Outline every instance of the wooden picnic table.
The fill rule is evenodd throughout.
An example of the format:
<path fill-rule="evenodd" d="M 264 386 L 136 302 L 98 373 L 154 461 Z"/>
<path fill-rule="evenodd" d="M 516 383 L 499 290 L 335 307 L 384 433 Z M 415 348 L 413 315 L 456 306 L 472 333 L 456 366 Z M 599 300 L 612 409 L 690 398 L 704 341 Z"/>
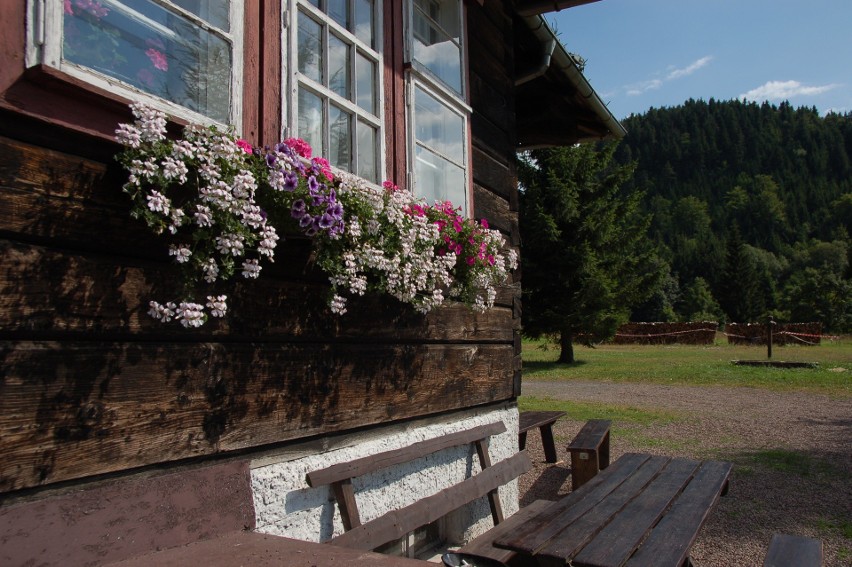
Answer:
<path fill-rule="evenodd" d="M 718 461 L 703 461 L 630 453 L 624 455 L 577 490 L 548 506 L 516 530 L 495 540 L 494 545 L 534 556 L 542 566 L 569 564 L 577 567 L 658 566 L 680 567 L 688 558 L 689 551 L 706 519 L 721 495 L 726 493 L 732 464 Z"/>

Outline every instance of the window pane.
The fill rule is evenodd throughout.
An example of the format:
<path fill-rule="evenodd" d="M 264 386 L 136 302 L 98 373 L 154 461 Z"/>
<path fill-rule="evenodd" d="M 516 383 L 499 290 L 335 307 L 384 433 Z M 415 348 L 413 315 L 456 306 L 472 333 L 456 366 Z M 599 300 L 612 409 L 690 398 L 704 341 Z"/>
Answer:
<path fill-rule="evenodd" d="M 357 38 L 373 48 L 375 48 L 374 41 L 374 29 L 373 25 L 374 5 L 373 0 L 355 0 L 354 28 L 354 32 Z"/>
<path fill-rule="evenodd" d="M 230 2 L 226 0 L 172 0 L 173 3 L 205 20 L 212 25 L 224 31 L 229 31 L 230 7 Z"/>
<path fill-rule="evenodd" d="M 303 13 L 300 12 L 298 26 L 298 67 L 299 71 L 313 80 L 319 82 L 323 82 L 322 63 L 323 52 L 322 54 L 321 25 Z"/>
<path fill-rule="evenodd" d="M 359 52 L 356 58 L 356 66 L 357 80 L 356 89 L 358 106 L 371 113 L 376 115 L 376 104 L 375 87 L 376 83 L 375 79 L 376 67 L 375 63 L 365 57 Z"/>
<path fill-rule="evenodd" d="M 377 167 L 377 133 L 375 128 L 363 122 L 357 121 L 357 175 L 361 177 L 374 182 L 378 182 Z"/>
<path fill-rule="evenodd" d="M 329 34 L 329 88 L 334 92 L 340 96 L 349 99 L 349 66 L 349 46 L 334 34 Z"/>
<path fill-rule="evenodd" d="M 298 136 L 310 144 L 313 150 L 314 155 L 323 155 L 324 151 L 322 141 L 322 100 L 312 93 L 301 87 L 298 94 Z"/>
<path fill-rule="evenodd" d="M 417 195 L 425 198 L 428 203 L 449 200 L 456 206 L 462 206 L 462 215 L 466 210 L 466 189 L 463 169 L 451 163 L 421 146 L 417 146 L 415 156 L 415 190 Z"/>
<path fill-rule="evenodd" d="M 331 164 L 347 171 L 352 171 L 351 158 L 352 154 L 351 149 L 351 118 L 349 114 L 332 104 L 329 113 L 330 135 L 330 150 L 328 158 Z"/>
<path fill-rule="evenodd" d="M 421 88 L 417 86 L 415 100 L 415 134 L 417 141 L 422 143 L 434 150 L 459 163 L 464 160 L 464 121 L 461 116 L 451 111 L 447 107 Z"/>
<path fill-rule="evenodd" d="M 413 34 L 414 38 L 413 57 L 448 85 L 460 93 L 461 89 L 461 51 L 459 45 L 461 28 L 459 0 L 416 0 L 413 18 Z"/>
<path fill-rule="evenodd" d="M 89 68 L 124 82 L 143 91 L 178 104 L 222 122 L 228 122 L 230 117 L 230 94 L 232 61 L 231 44 L 179 15 L 149 0 L 101 1 L 70 3 L 64 9 L 62 59 Z"/>
<path fill-rule="evenodd" d="M 327 13 L 338 23 L 343 27 L 347 29 L 349 28 L 349 0 L 328 0 L 328 4 Z"/>

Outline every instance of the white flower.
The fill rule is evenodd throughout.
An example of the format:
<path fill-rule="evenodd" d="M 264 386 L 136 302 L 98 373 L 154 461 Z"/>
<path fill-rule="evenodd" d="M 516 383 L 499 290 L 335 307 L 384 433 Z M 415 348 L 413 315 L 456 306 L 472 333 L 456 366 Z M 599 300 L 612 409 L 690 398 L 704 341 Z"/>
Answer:
<path fill-rule="evenodd" d="M 270 258 L 271 261 L 274 256 L 274 249 L 276 248 L 279 238 L 274 227 L 270 226 L 264 226 L 260 234 L 261 239 L 258 245 L 258 253 L 266 256 Z"/>
<path fill-rule="evenodd" d="M 223 254 L 229 254 L 233 256 L 241 256 L 244 251 L 244 244 L 243 237 L 236 234 L 227 234 L 227 235 L 216 237 L 216 246 L 218 251 Z"/>
<path fill-rule="evenodd" d="M 330 310 L 334 313 L 339 315 L 343 315 L 347 312 L 346 305 L 346 299 L 339 295 L 335 294 L 332 299 L 330 303 Z"/>
<path fill-rule="evenodd" d="M 165 139 L 166 125 L 167 123 L 165 114 L 142 103 L 132 103 L 130 107 L 136 119 L 136 125 L 139 130 L 143 142 L 156 142 Z"/>
<path fill-rule="evenodd" d="M 242 267 L 242 274 L 244 278 L 250 279 L 254 279 L 258 278 L 261 268 L 259 264 L 257 259 L 248 259 L 243 262 Z"/>
<path fill-rule="evenodd" d="M 172 302 L 167 302 L 167 304 L 163 305 L 155 301 L 150 301 L 148 315 L 163 322 L 170 322 L 175 315 L 175 311 L 176 305 Z"/>
<path fill-rule="evenodd" d="M 199 327 L 205 323 L 204 306 L 196 303 L 188 302 L 181 302 L 177 310 L 176 315 L 177 319 L 179 319 L 182 325 L 187 328 L 192 327 Z"/>
<path fill-rule="evenodd" d="M 220 318 L 225 316 L 227 311 L 227 303 L 226 305 L 227 295 L 220 295 L 218 296 L 207 296 L 207 302 L 206 306 L 210 311 L 211 316 Z"/>
<path fill-rule="evenodd" d="M 179 263 L 184 263 L 188 262 L 192 254 L 191 250 L 186 246 L 181 246 L 171 245 L 169 251 L 169 256 L 175 256 L 176 261 Z"/>
<path fill-rule="evenodd" d="M 149 209 L 154 212 L 160 212 L 167 215 L 170 209 L 170 200 L 158 191 L 152 190 L 150 194 L 147 196 L 148 206 Z"/>
<path fill-rule="evenodd" d="M 162 168 L 163 176 L 168 180 L 177 179 L 182 184 L 186 183 L 188 170 L 185 163 L 182 161 L 176 160 L 170 157 L 166 157 L 163 162 Z"/>
<path fill-rule="evenodd" d="M 196 211 L 194 214 L 195 221 L 198 226 L 203 227 L 207 227 L 212 226 L 214 222 L 210 208 L 199 203 L 196 207 Z"/>
<path fill-rule="evenodd" d="M 201 268 L 204 273 L 204 279 L 207 283 L 211 283 L 215 282 L 218 276 L 219 272 L 219 268 L 214 259 L 209 258 L 206 262 L 202 264 Z"/>
<path fill-rule="evenodd" d="M 128 124 L 120 124 L 118 129 L 116 131 L 116 140 L 123 145 L 135 149 L 139 148 L 141 144 L 141 133 L 139 129 L 132 125 Z"/>

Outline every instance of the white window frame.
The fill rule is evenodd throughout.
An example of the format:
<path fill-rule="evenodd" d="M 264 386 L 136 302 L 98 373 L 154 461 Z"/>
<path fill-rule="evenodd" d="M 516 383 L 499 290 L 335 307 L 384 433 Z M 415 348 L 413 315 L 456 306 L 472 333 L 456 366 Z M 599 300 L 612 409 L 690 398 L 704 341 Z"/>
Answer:
<path fill-rule="evenodd" d="M 242 128 L 243 64 L 243 12 L 243 0 L 230 0 L 229 33 L 211 26 L 195 15 L 166 0 L 152 0 L 156 3 L 188 19 L 206 31 L 226 40 L 232 47 L 230 97 L 230 104 L 228 124 L 224 124 L 210 117 L 132 86 L 113 77 L 100 73 L 95 70 L 62 59 L 63 25 L 63 0 L 28 0 L 27 25 L 26 67 L 45 65 L 97 87 L 131 100 L 145 102 L 171 115 L 188 121 L 234 127 L 239 134 Z"/>
<path fill-rule="evenodd" d="M 463 154 L 461 163 L 451 159 L 447 160 L 463 169 L 465 198 L 463 203 L 452 203 L 456 206 L 462 206 L 464 216 L 472 217 L 472 179 L 470 149 L 470 117 L 473 109 L 466 103 L 467 79 L 467 66 L 466 49 L 464 43 L 466 25 L 464 4 L 463 0 L 459 0 L 460 20 L 460 43 L 461 93 L 457 92 L 424 66 L 416 61 L 413 56 L 413 28 L 414 0 L 405 0 L 404 31 L 405 60 L 411 65 L 406 74 L 405 82 L 406 104 L 407 108 L 408 186 L 413 194 L 418 195 L 415 173 L 417 139 L 416 141 L 415 88 L 420 87 L 436 99 L 450 111 L 462 117 L 463 129 Z"/>
<path fill-rule="evenodd" d="M 383 0 L 374 0 L 374 47 L 365 43 L 323 11 L 304 0 L 282 0 L 283 24 L 282 74 L 284 103 L 282 110 L 283 138 L 298 136 L 299 103 L 298 99 L 299 87 L 303 87 L 323 100 L 323 141 L 330 140 L 329 105 L 332 101 L 351 115 L 350 142 L 354 171 L 347 172 L 357 176 L 358 165 L 357 122 L 362 119 L 376 129 L 377 143 L 374 149 L 377 153 L 376 180 L 364 180 L 377 187 L 384 178 L 386 163 L 384 76 Z M 349 77 L 355 78 L 356 50 L 367 54 L 376 64 L 374 89 L 376 94 L 376 115 L 366 111 L 355 102 L 347 99 L 301 73 L 298 68 L 298 20 L 300 10 L 323 22 L 324 31 L 323 46 L 327 48 L 329 31 L 333 30 L 340 36 L 345 36 L 347 42 L 351 42 Z M 313 148 L 314 155 L 327 158 L 324 148 Z M 327 54 L 323 59 L 323 76 L 328 77 Z"/>

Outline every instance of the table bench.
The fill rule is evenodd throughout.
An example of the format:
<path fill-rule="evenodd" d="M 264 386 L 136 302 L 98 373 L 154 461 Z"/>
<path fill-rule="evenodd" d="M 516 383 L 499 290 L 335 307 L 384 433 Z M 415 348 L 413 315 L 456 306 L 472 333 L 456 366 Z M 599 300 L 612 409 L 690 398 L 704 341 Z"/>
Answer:
<path fill-rule="evenodd" d="M 732 465 L 724 462 L 703 461 L 630 453 L 624 455 L 577 490 L 546 507 L 513 532 L 495 539 L 495 545 L 531 556 L 543 567 L 568 564 L 578 567 L 606 567 L 629 566 L 681 567 L 688 559 L 689 551 L 705 521 L 721 495 L 726 493 Z"/>
<path fill-rule="evenodd" d="M 519 426 L 519 446 L 520 450 L 524 450 L 526 444 L 527 432 L 534 428 L 538 428 L 541 436 L 546 462 L 551 463 L 555 463 L 558 461 L 552 429 L 553 424 L 567 413 L 562 411 L 526 411 L 520 413 Z"/>
<path fill-rule="evenodd" d="M 776 533 L 772 536 L 763 567 L 821 567 L 823 563 L 823 546 L 821 541 L 813 538 Z"/>
<path fill-rule="evenodd" d="M 487 442 L 490 436 L 505 432 L 506 428 L 502 421 L 412 444 L 408 446 L 339 464 L 307 473 L 307 483 L 313 487 L 331 485 L 346 531 L 327 542 L 334 545 L 365 550 L 372 550 L 398 539 L 420 527 L 427 525 L 481 497 L 488 498 L 494 524 L 498 525 L 505 519 L 497 488 L 533 468 L 527 452 L 519 452 L 506 459 L 492 464 L 488 451 Z M 472 443 L 478 455 L 481 471 L 441 491 L 366 522 L 361 519 L 352 482 L 354 478 L 392 466 L 406 463 L 442 450 Z"/>
<path fill-rule="evenodd" d="M 587 482 L 601 470 L 608 467 L 610 459 L 610 420 L 595 419 L 587 421 L 569 445 L 567 449 L 571 458 L 572 489 L 575 490 Z"/>

